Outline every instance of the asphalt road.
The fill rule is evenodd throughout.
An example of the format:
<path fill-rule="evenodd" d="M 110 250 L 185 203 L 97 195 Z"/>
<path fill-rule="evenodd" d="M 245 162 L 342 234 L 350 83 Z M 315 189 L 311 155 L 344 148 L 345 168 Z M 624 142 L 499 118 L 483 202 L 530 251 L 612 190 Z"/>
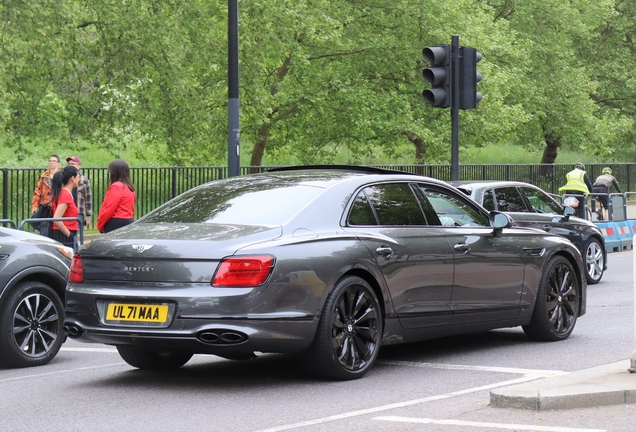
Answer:
<path fill-rule="evenodd" d="M 363 379 L 349 382 L 330 382 L 318 380 L 306 374 L 291 356 L 267 355 L 246 362 L 226 360 L 210 356 L 195 356 L 184 368 L 168 373 L 155 373 L 137 370 L 127 365 L 112 347 L 68 341 L 54 361 L 44 367 L 25 369 L 0 369 L 0 431 L 9 431 L 324 431 L 513 431 L 529 430 L 562 432 L 611 431 L 634 431 L 636 405 L 602 407 L 577 410 L 539 412 L 489 407 L 489 393 L 491 389 L 555 374 L 583 369 L 630 358 L 633 350 L 633 310 L 632 251 L 609 254 L 609 268 L 602 282 L 588 289 L 588 313 L 579 320 L 571 337 L 566 341 L 554 343 L 532 342 L 517 328 L 387 348 L 383 349 L 376 367 Z"/>

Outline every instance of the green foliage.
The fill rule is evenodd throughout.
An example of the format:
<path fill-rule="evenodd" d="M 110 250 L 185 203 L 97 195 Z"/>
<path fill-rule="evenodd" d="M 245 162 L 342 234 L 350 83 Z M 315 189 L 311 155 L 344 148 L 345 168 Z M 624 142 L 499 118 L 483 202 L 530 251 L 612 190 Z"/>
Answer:
<path fill-rule="evenodd" d="M 477 109 L 461 112 L 460 140 L 464 154 L 480 154 L 480 148 L 512 148 L 539 161 L 547 143 L 558 146 L 560 163 L 568 151 L 607 161 L 634 157 L 636 90 L 633 47 L 635 5 L 611 0 L 458 0 L 451 2 L 388 0 L 244 0 L 239 3 L 241 146 L 241 164 L 334 163 L 447 163 L 450 159 L 450 111 L 427 107 L 421 99 L 423 59 L 420 51 L 426 46 L 449 42 L 452 34 L 460 34 L 462 45 L 476 47 L 484 56 L 477 69 L 485 76 L 478 89 L 486 96 Z M 0 127 L 2 141 L 13 156 L 6 163 L 39 166 L 48 153 L 84 153 L 100 163 L 119 156 L 141 164 L 224 165 L 227 153 L 227 2 L 216 0 L 124 0 L 113 2 L 4 0 L 0 5 Z"/>

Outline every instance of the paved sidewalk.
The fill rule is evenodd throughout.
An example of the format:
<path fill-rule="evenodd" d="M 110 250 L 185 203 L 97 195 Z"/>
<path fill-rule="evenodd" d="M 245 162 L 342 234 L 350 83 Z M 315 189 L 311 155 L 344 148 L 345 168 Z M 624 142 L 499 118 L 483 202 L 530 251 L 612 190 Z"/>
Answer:
<path fill-rule="evenodd" d="M 636 404 L 636 374 L 628 372 L 631 360 L 624 360 L 618 362 L 583 370 L 512 386 L 493 390 L 490 394 L 490 405 L 496 407 L 532 409 L 539 411 L 590 407 L 606 405 L 627 404 Z"/>

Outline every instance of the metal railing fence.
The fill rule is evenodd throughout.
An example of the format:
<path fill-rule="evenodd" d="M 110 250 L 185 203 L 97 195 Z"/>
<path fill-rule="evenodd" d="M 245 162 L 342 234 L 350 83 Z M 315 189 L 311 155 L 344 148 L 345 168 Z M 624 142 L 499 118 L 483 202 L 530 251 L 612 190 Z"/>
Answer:
<path fill-rule="evenodd" d="M 227 178 L 227 166 L 218 166 L 174 167 L 131 167 L 131 176 L 136 188 L 137 200 L 134 218 L 139 218 L 164 203 L 191 188 L 210 181 Z M 572 164 L 545 165 L 540 164 L 520 165 L 489 164 L 485 165 L 460 165 L 460 180 L 465 181 L 488 180 L 509 180 L 529 182 L 552 194 L 559 194 L 558 188 L 565 184 L 565 174 L 574 168 Z M 2 219 L 21 221 L 31 217 L 30 205 L 37 182 L 44 169 L 26 169 L 4 168 L 0 172 L 2 184 L 2 199 L 0 203 Z M 585 167 L 592 182 L 600 174 L 603 167 L 610 166 L 624 193 L 636 189 L 636 163 L 624 164 L 589 164 Z M 81 172 L 89 178 L 93 200 L 93 217 L 89 228 L 96 225 L 98 212 L 109 185 L 107 168 L 82 168 Z M 374 164 L 375 167 L 404 171 L 450 181 L 451 165 L 414 165 Z M 240 169 L 241 175 L 266 171 L 274 166 L 245 166 Z"/>

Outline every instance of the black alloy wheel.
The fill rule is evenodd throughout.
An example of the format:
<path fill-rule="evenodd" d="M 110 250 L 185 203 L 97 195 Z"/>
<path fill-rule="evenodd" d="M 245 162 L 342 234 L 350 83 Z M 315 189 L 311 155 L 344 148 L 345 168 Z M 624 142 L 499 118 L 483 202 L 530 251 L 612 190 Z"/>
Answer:
<path fill-rule="evenodd" d="M 523 327 L 524 332 L 532 339 L 547 341 L 565 340 L 573 330 L 579 313 L 580 303 L 580 283 L 574 271 L 572 264 L 565 258 L 561 256 L 551 258 L 542 276 L 537 294 L 537 298 L 532 318 L 530 324 Z"/>
<path fill-rule="evenodd" d="M 303 360 L 308 369 L 316 374 L 329 379 L 346 380 L 360 378 L 371 368 L 377 357 L 381 343 L 382 333 L 382 315 L 376 295 L 370 285 L 360 277 L 348 276 L 338 282 L 329 296 L 323 309 L 316 336 L 309 353 L 304 356 Z"/>
<path fill-rule="evenodd" d="M 37 282 L 23 282 L 12 289 L 9 295 L 0 307 L 0 364 L 11 367 L 26 367 L 46 364 L 56 356 L 65 338 L 62 328 L 64 317 L 62 302 L 56 292 L 47 285 Z"/>
<path fill-rule="evenodd" d="M 591 285 L 599 283 L 603 275 L 605 263 L 604 258 L 603 248 L 599 241 L 591 237 L 585 244 L 584 253 L 587 283 Z"/>

